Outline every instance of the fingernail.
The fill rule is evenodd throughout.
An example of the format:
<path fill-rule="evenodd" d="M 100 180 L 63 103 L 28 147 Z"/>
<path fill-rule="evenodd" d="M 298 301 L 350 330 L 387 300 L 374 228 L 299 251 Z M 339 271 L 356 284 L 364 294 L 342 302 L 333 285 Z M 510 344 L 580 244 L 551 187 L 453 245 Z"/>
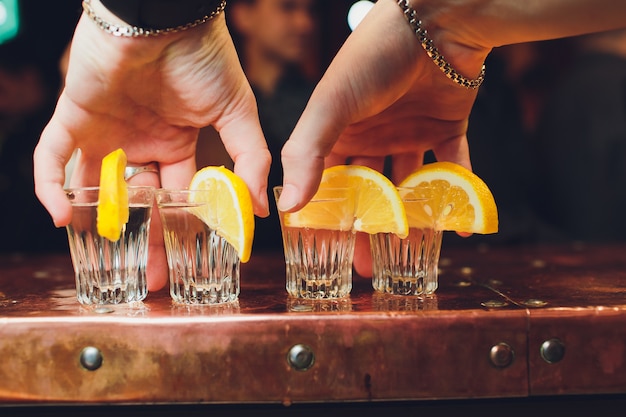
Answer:
<path fill-rule="evenodd" d="M 297 205 L 299 201 L 297 188 L 293 185 L 287 184 L 283 188 L 279 199 L 277 205 L 278 210 L 283 211 L 288 211 Z"/>

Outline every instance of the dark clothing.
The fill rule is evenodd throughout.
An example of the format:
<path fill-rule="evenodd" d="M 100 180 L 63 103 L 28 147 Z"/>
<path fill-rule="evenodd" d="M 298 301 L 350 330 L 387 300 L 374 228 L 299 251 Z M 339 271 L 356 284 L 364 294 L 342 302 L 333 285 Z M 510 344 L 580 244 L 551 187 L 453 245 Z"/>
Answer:
<path fill-rule="evenodd" d="M 255 249 L 277 249 L 282 248 L 282 242 L 280 225 L 273 194 L 273 186 L 282 185 L 283 173 L 280 158 L 280 153 L 284 144 L 288 139 L 305 107 L 314 87 L 313 83 L 297 70 L 293 69 L 287 72 L 286 76 L 282 78 L 273 94 L 267 95 L 252 86 L 257 100 L 260 121 L 272 158 L 272 162 L 268 182 L 268 195 L 270 203 L 270 216 L 266 218 L 256 218 L 254 245 Z"/>
<path fill-rule="evenodd" d="M 55 227 L 50 216 L 34 194 L 33 165 L 32 155 L 41 131 L 51 116 L 52 105 L 45 110 L 24 120 L 8 134 L 0 132 L 0 199 L 1 203 L 0 218 L 0 229 L 4 237 L 0 240 L 0 252 L 69 252 L 65 229 Z"/>
<path fill-rule="evenodd" d="M 50 216 L 35 195 L 33 175 L 33 152 L 42 130 L 52 115 L 60 86 L 59 61 L 72 36 L 73 31 L 81 13 L 80 0 L 53 2 L 22 0 L 19 4 L 21 27 L 17 36 L 0 46 L 0 67 L 6 72 L 17 73 L 26 70 L 35 70 L 43 83 L 45 102 L 39 107 L 20 114 L 0 114 L 0 200 L 2 208 L 0 212 L 0 228 L 4 237 L 0 241 L 0 252 L 69 252 L 65 229 L 56 229 Z"/>
<path fill-rule="evenodd" d="M 546 221 L 560 230 L 564 238 L 595 241 L 600 240 L 624 240 L 626 236 L 626 58 L 594 53 L 579 56 L 568 73 L 564 75 L 547 103 L 538 127 L 536 143 L 540 158 L 537 186 L 541 193 L 535 198 Z"/>

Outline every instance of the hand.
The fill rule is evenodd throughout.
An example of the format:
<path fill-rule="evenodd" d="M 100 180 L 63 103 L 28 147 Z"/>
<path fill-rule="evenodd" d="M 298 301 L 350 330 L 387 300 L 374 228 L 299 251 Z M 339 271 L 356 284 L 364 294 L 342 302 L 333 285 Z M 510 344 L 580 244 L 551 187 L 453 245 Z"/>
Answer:
<path fill-rule="evenodd" d="M 226 27 L 224 14 L 209 22 L 182 32 L 147 38 L 118 38 L 104 32 L 84 15 L 77 26 L 71 49 L 65 87 L 59 98 L 55 113 L 43 132 L 34 154 L 34 173 L 36 194 L 59 228 L 70 223 L 72 210 L 63 190 L 65 173 L 64 168 L 75 148 L 80 148 L 81 156 L 76 162 L 71 182 L 72 186 L 98 184 L 101 158 L 116 148 L 123 148 L 130 163 L 139 164 L 157 160 L 160 166 L 160 176 L 148 173 L 132 178 L 129 183 L 177 188 L 185 188 L 196 171 L 195 152 L 199 128 L 212 124 L 217 129 L 235 165 L 235 170 L 246 182 L 253 198 L 255 213 L 261 217 L 269 214 L 266 190 L 270 158 L 258 120 L 256 102 L 242 70 Z M 158 216 L 153 216 L 150 254 L 149 289 L 157 289 L 166 284 L 167 270 Z M 102 8 L 97 10 L 106 21 L 116 19 Z"/>
<path fill-rule="evenodd" d="M 316 191 L 324 167 L 347 162 L 366 165 L 382 171 L 384 156 L 392 155 L 394 180 L 399 181 L 422 165 L 424 152 L 432 148 L 439 160 L 453 161 L 471 169 L 466 134 L 469 114 L 476 96 L 476 91 L 463 88 L 448 79 L 424 52 L 397 4 L 387 0 L 378 2 L 342 47 L 318 85 L 282 153 L 284 172 L 283 193 L 279 202 L 281 210 L 294 211 L 306 204 Z M 490 48 L 469 47 L 455 39 L 454 34 L 441 30 L 433 42 L 445 46 L 445 50 L 440 49 L 458 71 L 468 76 L 477 76 Z M 358 245 L 354 266 L 361 275 L 369 275 L 369 251 Z"/>

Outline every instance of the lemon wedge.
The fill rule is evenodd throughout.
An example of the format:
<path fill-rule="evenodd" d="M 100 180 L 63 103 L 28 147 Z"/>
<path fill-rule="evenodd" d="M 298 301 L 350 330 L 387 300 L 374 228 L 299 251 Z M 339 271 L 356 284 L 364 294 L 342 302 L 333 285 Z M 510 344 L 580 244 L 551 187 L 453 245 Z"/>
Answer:
<path fill-rule="evenodd" d="M 401 182 L 399 186 L 401 191 L 405 193 L 404 199 L 413 202 L 409 204 L 405 203 L 408 220 L 412 227 L 431 227 L 435 230 L 485 234 L 497 233 L 498 229 L 498 210 L 493 195 L 484 181 L 471 171 L 457 164 L 449 162 L 437 162 L 425 165 Z M 426 203 L 420 201 L 425 198 Z"/>
<path fill-rule="evenodd" d="M 311 201 L 302 209 L 293 213 L 284 213 L 284 224 L 290 227 L 303 227 L 333 230 L 353 230 L 370 234 L 386 232 L 396 234 L 402 237 L 406 237 L 408 233 L 408 226 L 405 209 L 397 189 L 390 180 L 381 173 L 368 167 L 356 165 L 341 165 L 328 168 L 324 170 L 318 191 Z"/>
<path fill-rule="evenodd" d="M 129 202 L 127 184 L 124 177 L 124 171 L 127 163 L 127 159 L 126 155 L 122 149 L 117 149 L 104 157 L 102 161 L 99 188 L 99 195 L 97 209 L 97 230 L 100 235 L 112 241 L 118 241 L 122 231 L 129 218 Z"/>
<path fill-rule="evenodd" d="M 195 190 L 207 190 L 211 192 L 204 194 L 208 200 L 201 203 L 208 203 L 193 211 L 201 220 L 234 247 L 242 263 L 248 262 L 251 254 L 254 232 L 254 218 L 252 200 L 246 184 L 240 177 L 225 167 L 210 166 L 200 169 L 193 177 L 188 189 Z"/>

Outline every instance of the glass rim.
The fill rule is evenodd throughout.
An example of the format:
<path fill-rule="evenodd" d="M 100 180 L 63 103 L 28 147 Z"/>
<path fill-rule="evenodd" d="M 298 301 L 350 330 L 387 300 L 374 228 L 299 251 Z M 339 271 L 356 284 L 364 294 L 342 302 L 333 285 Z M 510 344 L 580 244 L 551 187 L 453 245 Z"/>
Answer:
<path fill-rule="evenodd" d="M 156 192 L 162 192 L 160 193 L 169 192 L 210 192 L 214 190 L 209 189 L 199 189 L 179 188 L 169 188 L 159 187 L 161 188 L 156 188 Z"/>
<path fill-rule="evenodd" d="M 357 187 L 347 186 L 345 187 L 325 187 L 321 190 L 323 195 L 319 195 L 321 189 L 318 189 L 305 206 L 306 206 L 312 203 L 316 203 L 333 202 L 345 200 L 349 198 L 349 194 L 357 192 Z M 283 186 L 276 186 L 272 189 L 276 202 L 282 193 Z M 340 192 L 342 194 L 332 194 Z"/>
<path fill-rule="evenodd" d="M 100 189 L 100 187 L 98 186 L 85 186 L 83 187 L 80 186 L 76 187 L 70 187 L 62 189 L 67 193 L 68 192 L 83 191 L 95 191 Z M 145 185 L 127 185 L 127 189 L 138 190 L 144 189 L 147 190 L 157 190 L 157 188 L 153 186 Z"/>
<path fill-rule="evenodd" d="M 324 190 L 333 190 L 356 189 L 358 188 L 350 186 L 346 186 L 344 187 L 324 187 Z M 272 187 L 273 190 L 277 190 L 285 188 L 281 185 L 282 186 L 276 186 Z"/>

